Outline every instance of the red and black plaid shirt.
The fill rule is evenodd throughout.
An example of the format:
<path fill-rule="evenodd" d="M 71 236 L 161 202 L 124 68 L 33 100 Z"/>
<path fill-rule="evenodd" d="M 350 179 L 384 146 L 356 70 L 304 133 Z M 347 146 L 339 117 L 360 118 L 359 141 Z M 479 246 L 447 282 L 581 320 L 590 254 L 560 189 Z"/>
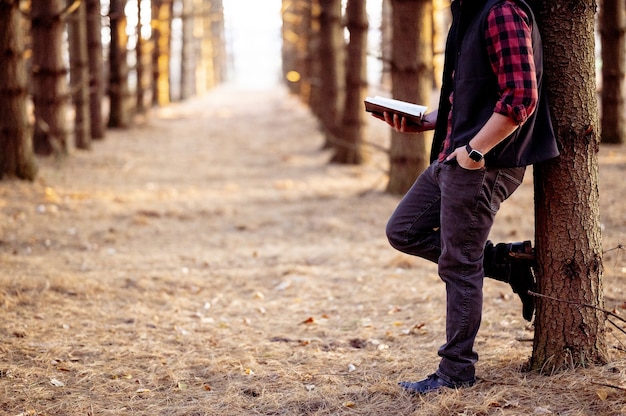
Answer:
<path fill-rule="evenodd" d="M 526 12 L 510 0 L 493 7 L 488 14 L 485 35 L 487 50 L 493 72 L 497 77 L 500 93 L 500 97 L 495 106 L 494 112 L 508 116 L 519 125 L 523 124 L 534 111 L 538 100 L 538 91 L 532 44 L 530 20 Z M 449 99 L 453 107 L 449 114 L 447 135 L 441 155 L 441 159 L 449 153 L 451 126 L 451 120 L 454 104 L 453 93 Z"/>

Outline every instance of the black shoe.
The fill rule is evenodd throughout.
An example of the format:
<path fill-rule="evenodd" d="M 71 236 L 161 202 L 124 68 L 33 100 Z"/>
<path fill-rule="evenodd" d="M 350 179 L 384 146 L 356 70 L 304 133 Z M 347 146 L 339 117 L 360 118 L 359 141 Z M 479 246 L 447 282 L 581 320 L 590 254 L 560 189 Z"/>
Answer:
<path fill-rule="evenodd" d="M 485 276 L 504 282 L 509 283 L 515 293 L 519 296 L 523 306 L 523 316 L 527 321 L 531 321 L 535 308 L 535 300 L 533 296 L 528 294 L 528 290 L 535 291 L 535 277 L 532 269 L 535 265 L 535 260 L 534 251 L 530 241 L 526 241 L 513 243 L 500 243 L 495 245 L 488 240 L 485 250 L 485 260 L 484 264 Z"/>
<path fill-rule="evenodd" d="M 415 382 L 402 382 L 398 383 L 407 393 L 414 394 L 424 394 L 430 392 L 436 391 L 442 388 L 452 388 L 471 387 L 475 382 L 475 380 L 464 382 L 459 382 L 451 383 L 444 380 L 436 374 L 431 374 L 426 379 Z"/>
<path fill-rule="evenodd" d="M 523 243 L 512 243 L 509 255 L 511 256 L 510 284 L 513 290 L 520 297 L 523 307 L 523 316 L 527 321 L 531 321 L 535 308 L 535 298 L 527 292 L 536 290 L 535 278 L 532 268 L 535 262 L 534 257 L 534 253 L 530 241 L 524 241 Z"/>

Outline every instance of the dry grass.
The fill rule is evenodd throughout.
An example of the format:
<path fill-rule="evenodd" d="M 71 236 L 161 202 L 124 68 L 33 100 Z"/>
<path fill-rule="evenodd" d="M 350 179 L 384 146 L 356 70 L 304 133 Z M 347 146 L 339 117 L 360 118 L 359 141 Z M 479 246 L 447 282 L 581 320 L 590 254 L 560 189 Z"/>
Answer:
<path fill-rule="evenodd" d="M 519 302 L 502 283 L 486 281 L 484 319 L 477 343 L 479 383 L 471 388 L 412 398 L 398 391 L 397 381 L 422 377 L 434 370 L 438 362 L 436 352 L 444 337 L 444 292 L 433 265 L 393 252 L 384 238 L 384 224 L 399 199 L 383 194 L 385 157 L 374 153 L 370 164 L 360 167 L 329 166 L 314 121 L 300 105 L 280 91 L 249 93 L 223 88 L 204 98 L 158 111 L 147 125 L 128 131 L 114 131 L 90 153 L 77 153 L 62 163 L 43 160 L 40 179 L 31 185 L 13 181 L 0 183 L 0 310 L 2 314 L 0 354 L 0 415 L 367 415 L 626 415 L 626 373 L 625 337 L 616 331 L 609 334 L 612 362 L 603 368 L 577 369 L 549 377 L 520 371 L 530 355 L 532 330 L 522 318 Z M 625 241 L 626 225 L 623 204 L 626 149 L 605 146 L 601 153 L 602 218 L 607 249 Z M 527 183 L 501 211 L 494 239 L 532 239 L 532 184 Z M 626 264 L 622 249 L 605 256 L 605 290 L 608 308 L 623 311 Z M 370 139 L 384 144 L 386 132 L 374 123 Z"/>

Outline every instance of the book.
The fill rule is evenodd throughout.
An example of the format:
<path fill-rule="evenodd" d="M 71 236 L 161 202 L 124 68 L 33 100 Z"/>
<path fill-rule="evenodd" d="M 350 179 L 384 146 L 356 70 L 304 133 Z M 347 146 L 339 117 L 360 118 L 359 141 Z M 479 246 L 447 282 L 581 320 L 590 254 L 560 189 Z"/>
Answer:
<path fill-rule="evenodd" d="M 394 113 L 407 118 L 410 121 L 417 124 L 421 124 L 422 118 L 428 108 L 425 106 L 394 99 L 378 96 L 374 97 L 367 97 L 364 101 L 366 111 L 377 115 L 383 118 L 383 112 L 387 112 Z"/>

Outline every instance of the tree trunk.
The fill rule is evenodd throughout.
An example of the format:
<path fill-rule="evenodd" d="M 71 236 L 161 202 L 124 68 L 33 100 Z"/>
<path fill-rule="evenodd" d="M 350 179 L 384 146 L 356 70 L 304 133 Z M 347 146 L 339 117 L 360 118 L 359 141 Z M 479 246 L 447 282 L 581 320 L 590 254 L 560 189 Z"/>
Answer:
<path fill-rule="evenodd" d="M 151 56 L 147 52 L 150 48 L 150 41 L 144 38 L 144 30 L 143 17 L 146 13 L 143 7 L 144 3 L 140 0 L 137 3 L 138 20 L 136 34 L 137 38 L 135 51 L 136 55 L 136 70 L 137 84 L 135 96 L 136 96 L 136 110 L 138 114 L 145 114 L 149 105 L 146 99 L 147 94 L 149 93 L 151 84 L 148 78 L 150 65 Z"/>
<path fill-rule="evenodd" d="M 303 87 L 302 95 L 306 104 L 308 104 L 315 116 L 320 120 L 324 109 L 323 101 L 322 74 L 323 61 L 320 57 L 321 39 L 321 13 L 320 0 L 310 0 L 310 24 L 308 28 L 305 21 L 301 26 L 301 30 L 309 30 L 306 42 L 306 57 L 303 65 L 307 68 L 305 78 L 307 83 Z"/>
<path fill-rule="evenodd" d="M 152 0 L 152 17 L 153 39 L 154 43 L 152 64 L 153 72 L 153 104 L 158 105 L 165 105 L 170 103 L 170 74 L 169 70 L 170 60 L 171 21 L 172 19 L 171 0 Z"/>
<path fill-rule="evenodd" d="M 293 1 L 291 0 L 282 0 L 282 46 L 281 50 L 283 78 L 287 81 L 287 86 L 290 92 L 301 97 L 302 101 L 308 103 L 310 95 L 311 77 L 310 64 L 311 56 L 308 52 L 309 42 L 312 38 L 312 7 L 311 2 L 302 0 Z"/>
<path fill-rule="evenodd" d="M 626 93 L 626 0 L 603 0 L 600 11 L 600 21 L 599 26 L 601 37 L 602 63 L 602 86 L 601 97 L 602 143 L 626 143 L 626 109 L 625 105 Z"/>
<path fill-rule="evenodd" d="M 346 96 L 343 108 L 341 127 L 338 131 L 338 136 L 333 146 L 334 152 L 331 162 L 346 164 L 358 164 L 363 163 L 362 138 L 365 122 L 365 113 L 363 109 L 367 86 L 367 68 L 366 64 L 368 21 L 365 0 L 348 0 L 346 12 L 347 27 L 350 34 L 350 40 L 347 47 L 346 66 Z"/>
<path fill-rule="evenodd" d="M 89 100 L 89 73 L 88 58 L 86 4 L 83 1 L 76 5 L 75 0 L 67 0 L 68 7 L 73 6 L 78 6 L 68 17 L 68 33 L 70 65 L 70 88 L 75 111 L 74 126 L 75 146 L 80 149 L 91 149 L 91 130 Z"/>
<path fill-rule="evenodd" d="M 341 0 L 320 0 L 320 46 L 318 50 L 321 68 L 320 77 L 321 98 L 320 107 L 315 113 L 319 115 L 326 141 L 324 147 L 328 148 L 332 146 L 340 118 L 340 112 L 343 107 L 345 88 L 345 81 L 343 55 L 344 44 L 343 29 L 341 24 L 342 12 Z"/>
<path fill-rule="evenodd" d="M 127 46 L 128 38 L 126 31 L 127 23 L 124 11 L 127 0 L 111 0 L 109 13 L 111 28 L 110 59 L 110 80 L 109 87 L 110 109 L 108 127 L 125 128 L 129 127 L 131 123 L 132 112 L 130 106 L 130 94 L 128 80 Z"/>
<path fill-rule="evenodd" d="M 24 35 L 22 31 L 22 15 L 19 9 L 19 3 L 12 0 L 0 0 L 0 56 L 3 56 L 3 63 L 0 67 L 0 128 L 0 178 L 9 177 L 31 180 L 35 179 L 37 171 L 32 145 L 31 130 L 29 125 L 26 107 L 28 94 L 27 87 L 27 72 L 24 57 Z"/>
<path fill-rule="evenodd" d="M 33 0 L 31 4 L 32 32 L 32 46 L 33 98 L 35 114 L 34 149 L 37 154 L 46 155 L 64 155 L 68 153 L 67 108 L 68 90 L 66 77 L 67 73 L 62 51 L 64 28 L 61 16 L 65 2 L 61 0 Z"/>
<path fill-rule="evenodd" d="M 227 56 L 225 46 L 225 34 L 223 4 L 221 0 L 204 0 L 206 10 L 203 25 L 204 29 L 204 33 L 202 45 L 203 66 L 205 69 L 204 76 L 206 89 L 211 89 L 226 79 L 226 68 Z"/>
<path fill-rule="evenodd" d="M 194 11 L 193 6 L 193 0 L 182 0 L 182 42 L 181 65 L 181 99 L 184 100 L 195 95 L 195 74 L 196 60 L 195 49 L 194 24 L 195 20 L 193 15 Z"/>
<path fill-rule="evenodd" d="M 445 50 L 447 34 L 451 23 L 450 0 L 433 0 L 433 57 L 434 81 L 435 89 L 440 90 L 442 83 L 443 66 L 445 57 Z"/>
<path fill-rule="evenodd" d="M 601 311 L 583 305 L 603 306 L 602 281 L 602 254 L 599 209 L 598 174 L 599 126 L 595 79 L 594 40 L 594 26 L 595 2 L 581 1 L 550 0 L 542 3 L 538 17 L 544 40 L 545 83 L 553 112 L 554 125 L 561 151 L 560 158 L 535 166 L 535 197 L 537 268 L 538 291 L 545 296 L 538 299 L 533 350 L 529 368 L 549 373 L 574 366 L 586 366 L 607 363 L 607 348 L 605 338 L 605 316 Z"/>
<path fill-rule="evenodd" d="M 89 101 L 90 109 L 90 117 L 91 135 L 92 139 L 102 139 L 105 135 L 105 125 L 102 106 L 105 93 L 104 70 L 104 64 L 102 42 L 102 38 L 101 5 L 100 0 L 86 0 L 86 9 L 88 53 L 89 57 L 88 61 L 90 78 L 90 97 Z"/>
<path fill-rule="evenodd" d="M 392 98 L 429 106 L 433 87 L 432 56 L 432 0 L 418 0 L 412 1 L 392 0 L 393 39 L 392 62 Z M 423 133 L 418 136 L 400 133 L 393 131 L 391 136 L 389 181 L 387 188 L 388 193 L 400 195 L 406 193 L 420 173 L 429 165 L 429 144 Z"/>
<path fill-rule="evenodd" d="M 391 0 L 382 0 L 381 13 L 381 40 L 380 51 L 382 59 L 382 72 L 380 80 L 381 88 L 385 91 L 391 90 L 392 86 L 391 76 L 392 70 L 391 68 L 393 48 L 393 21 Z"/>

